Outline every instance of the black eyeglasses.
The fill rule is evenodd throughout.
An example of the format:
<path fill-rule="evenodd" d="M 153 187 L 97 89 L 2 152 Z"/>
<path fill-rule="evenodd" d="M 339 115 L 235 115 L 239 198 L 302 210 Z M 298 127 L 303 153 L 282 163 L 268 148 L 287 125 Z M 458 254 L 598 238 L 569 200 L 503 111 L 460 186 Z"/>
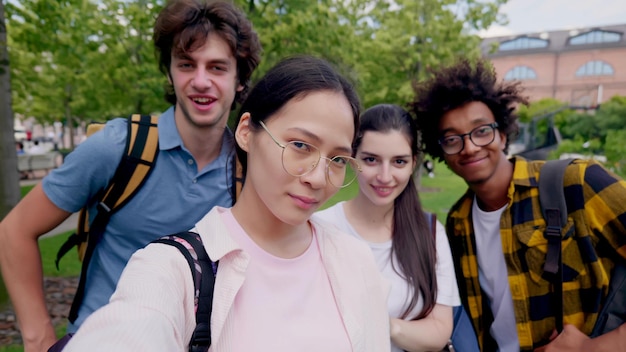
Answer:
<path fill-rule="evenodd" d="M 495 130 L 498 126 L 497 121 L 489 124 L 481 125 L 475 128 L 468 133 L 441 137 L 438 142 L 441 146 L 444 153 L 451 155 L 458 154 L 464 149 L 465 143 L 465 136 L 468 136 L 472 143 L 478 147 L 483 147 L 488 145 L 494 141 L 495 137 Z"/>
<path fill-rule="evenodd" d="M 291 141 L 284 144 L 277 141 L 264 123 L 260 121 L 262 128 L 268 133 L 271 138 L 282 150 L 281 160 L 284 170 L 292 176 L 297 177 L 303 176 L 309 173 L 316 168 L 321 159 L 327 159 L 328 163 L 325 169 L 328 181 L 334 186 L 338 188 L 344 188 L 351 184 L 356 178 L 358 172 L 361 172 L 361 168 L 356 159 L 349 156 L 336 156 L 329 158 L 321 156 L 321 152 L 316 146 L 300 141 Z"/>

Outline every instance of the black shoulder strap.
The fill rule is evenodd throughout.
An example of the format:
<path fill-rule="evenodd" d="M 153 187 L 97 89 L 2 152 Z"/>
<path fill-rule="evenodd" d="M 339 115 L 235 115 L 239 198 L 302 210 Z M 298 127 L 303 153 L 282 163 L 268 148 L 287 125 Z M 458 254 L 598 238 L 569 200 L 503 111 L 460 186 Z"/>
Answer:
<path fill-rule="evenodd" d="M 113 213 L 125 205 L 137 192 L 141 187 L 154 167 L 158 154 L 158 147 L 157 116 L 133 114 L 128 121 L 128 130 L 125 151 L 115 173 L 97 206 L 97 214 L 88 229 L 89 233 L 78 287 L 70 310 L 69 317 L 70 322 L 74 322 L 78 316 L 78 312 L 84 297 L 85 285 L 88 266 L 96 246 L 104 233 L 109 220 Z"/>
<path fill-rule="evenodd" d="M 539 199 L 544 219 L 546 222 L 545 236 L 548 242 L 548 248 L 544 265 L 544 272 L 545 278 L 552 282 L 554 290 L 553 295 L 553 305 L 556 329 L 559 333 L 563 330 L 562 270 L 561 243 L 563 235 L 561 230 L 567 223 L 567 218 L 568 214 L 564 192 L 563 180 L 566 168 L 574 160 L 572 159 L 546 161 L 540 171 L 540 176 L 538 181 L 539 191 Z"/>
<path fill-rule="evenodd" d="M 190 267 L 194 283 L 194 287 L 196 307 L 196 327 L 189 343 L 189 352 L 207 352 L 211 344 L 210 318 L 212 310 L 213 296 L 215 281 L 215 277 L 217 270 L 217 262 L 212 262 L 205 250 L 200 237 L 197 233 L 189 232 L 182 232 L 174 235 L 166 236 L 153 242 L 176 246 L 185 257 Z"/>

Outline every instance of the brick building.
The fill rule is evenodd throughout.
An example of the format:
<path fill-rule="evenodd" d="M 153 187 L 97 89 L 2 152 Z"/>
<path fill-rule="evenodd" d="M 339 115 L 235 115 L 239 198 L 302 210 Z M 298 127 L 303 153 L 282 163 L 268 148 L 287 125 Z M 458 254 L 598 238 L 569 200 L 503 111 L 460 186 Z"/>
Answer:
<path fill-rule="evenodd" d="M 483 55 L 492 62 L 500 79 L 511 80 L 521 80 L 526 88 L 526 92 L 533 101 L 545 98 L 553 98 L 577 106 L 594 106 L 616 95 L 626 96 L 626 24 L 599 27 L 531 33 L 521 35 L 494 37 L 483 39 L 481 47 Z"/>

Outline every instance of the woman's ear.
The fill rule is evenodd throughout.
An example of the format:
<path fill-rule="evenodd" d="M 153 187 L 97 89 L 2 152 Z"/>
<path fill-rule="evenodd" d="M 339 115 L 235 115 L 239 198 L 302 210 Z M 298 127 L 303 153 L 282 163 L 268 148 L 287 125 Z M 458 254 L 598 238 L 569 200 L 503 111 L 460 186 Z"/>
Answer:
<path fill-rule="evenodd" d="M 245 112 L 241 117 L 235 132 L 235 139 L 240 148 L 246 152 L 250 151 L 249 150 L 249 146 L 251 134 L 250 125 L 251 121 L 250 120 L 251 116 L 249 112 Z"/>

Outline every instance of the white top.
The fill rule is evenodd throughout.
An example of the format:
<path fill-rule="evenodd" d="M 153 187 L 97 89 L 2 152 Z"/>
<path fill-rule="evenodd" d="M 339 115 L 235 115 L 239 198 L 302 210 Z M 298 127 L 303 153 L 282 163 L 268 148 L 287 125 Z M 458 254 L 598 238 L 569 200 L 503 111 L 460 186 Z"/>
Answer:
<path fill-rule="evenodd" d="M 87 318 L 85 322 L 70 341 L 63 351 L 187 351 L 191 335 L 196 325 L 195 321 L 193 283 L 188 263 L 176 247 L 157 243 L 151 244 L 135 253 L 122 274 L 116 290 L 109 303 Z M 319 250 L 337 306 L 351 344 L 352 351 L 365 352 L 389 351 L 389 321 L 385 304 L 389 286 L 379 273 L 371 253 L 363 244 L 315 220 L 310 221 L 318 237 Z M 220 214 L 224 209 L 216 207 L 197 223 L 192 230 L 199 233 L 210 258 L 219 261 L 215 285 L 211 326 L 212 345 L 209 351 L 229 352 L 235 350 L 235 340 L 245 338 L 235 324 L 236 296 L 246 280 L 250 258 L 232 237 Z M 282 339 L 285 331 L 274 331 L 272 337 Z M 257 346 L 253 351 L 271 351 L 262 346 Z"/>
<path fill-rule="evenodd" d="M 393 269 L 391 261 L 393 260 L 396 268 L 400 268 L 395 255 L 391 256 L 392 240 L 382 243 L 374 243 L 366 241 L 361 237 L 347 220 L 343 206 L 345 202 L 340 202 L 330 207 L 318 212 L 313 216 L 322 219 L 336 226 L 342 231 L 351 235 L 369 245 L 371 250 L 375 257 L 378 268 L 383 275 L 391 284 L 391 289 L 387 303 L 389 316 L 399 318 L 408 306 L 413 290 L 403 278 Z M 436 303 L 449 306 L 457 306 L 461 304 L 449 245 L 443 225 L 437 220 L 436 233 L 436 241 L 437 263 L 436 267 L 437 287 Z M 410 320 L 416 317 L 423 307 L 423 295 L 419 293 L 417 303 L 405 320 Z M 402 351 L 397 346 L 391 345 L 392 351 Z"/>
<path fill-rule="evenodd" d="M 480 286 L 489 300 L 494 319 L 489 332 L 496 342 L 501 352 L 516 352 L 520 350 L 517 332 L 512 296 L 509 285 L 506 264 L 504 258 L 500 233 L 500 218 L 507 206 L 491 212 L 486 212 L 480 209 L 475 198 L 472 207 L 472 219 L 475 233 L 476 249 Z"/>

